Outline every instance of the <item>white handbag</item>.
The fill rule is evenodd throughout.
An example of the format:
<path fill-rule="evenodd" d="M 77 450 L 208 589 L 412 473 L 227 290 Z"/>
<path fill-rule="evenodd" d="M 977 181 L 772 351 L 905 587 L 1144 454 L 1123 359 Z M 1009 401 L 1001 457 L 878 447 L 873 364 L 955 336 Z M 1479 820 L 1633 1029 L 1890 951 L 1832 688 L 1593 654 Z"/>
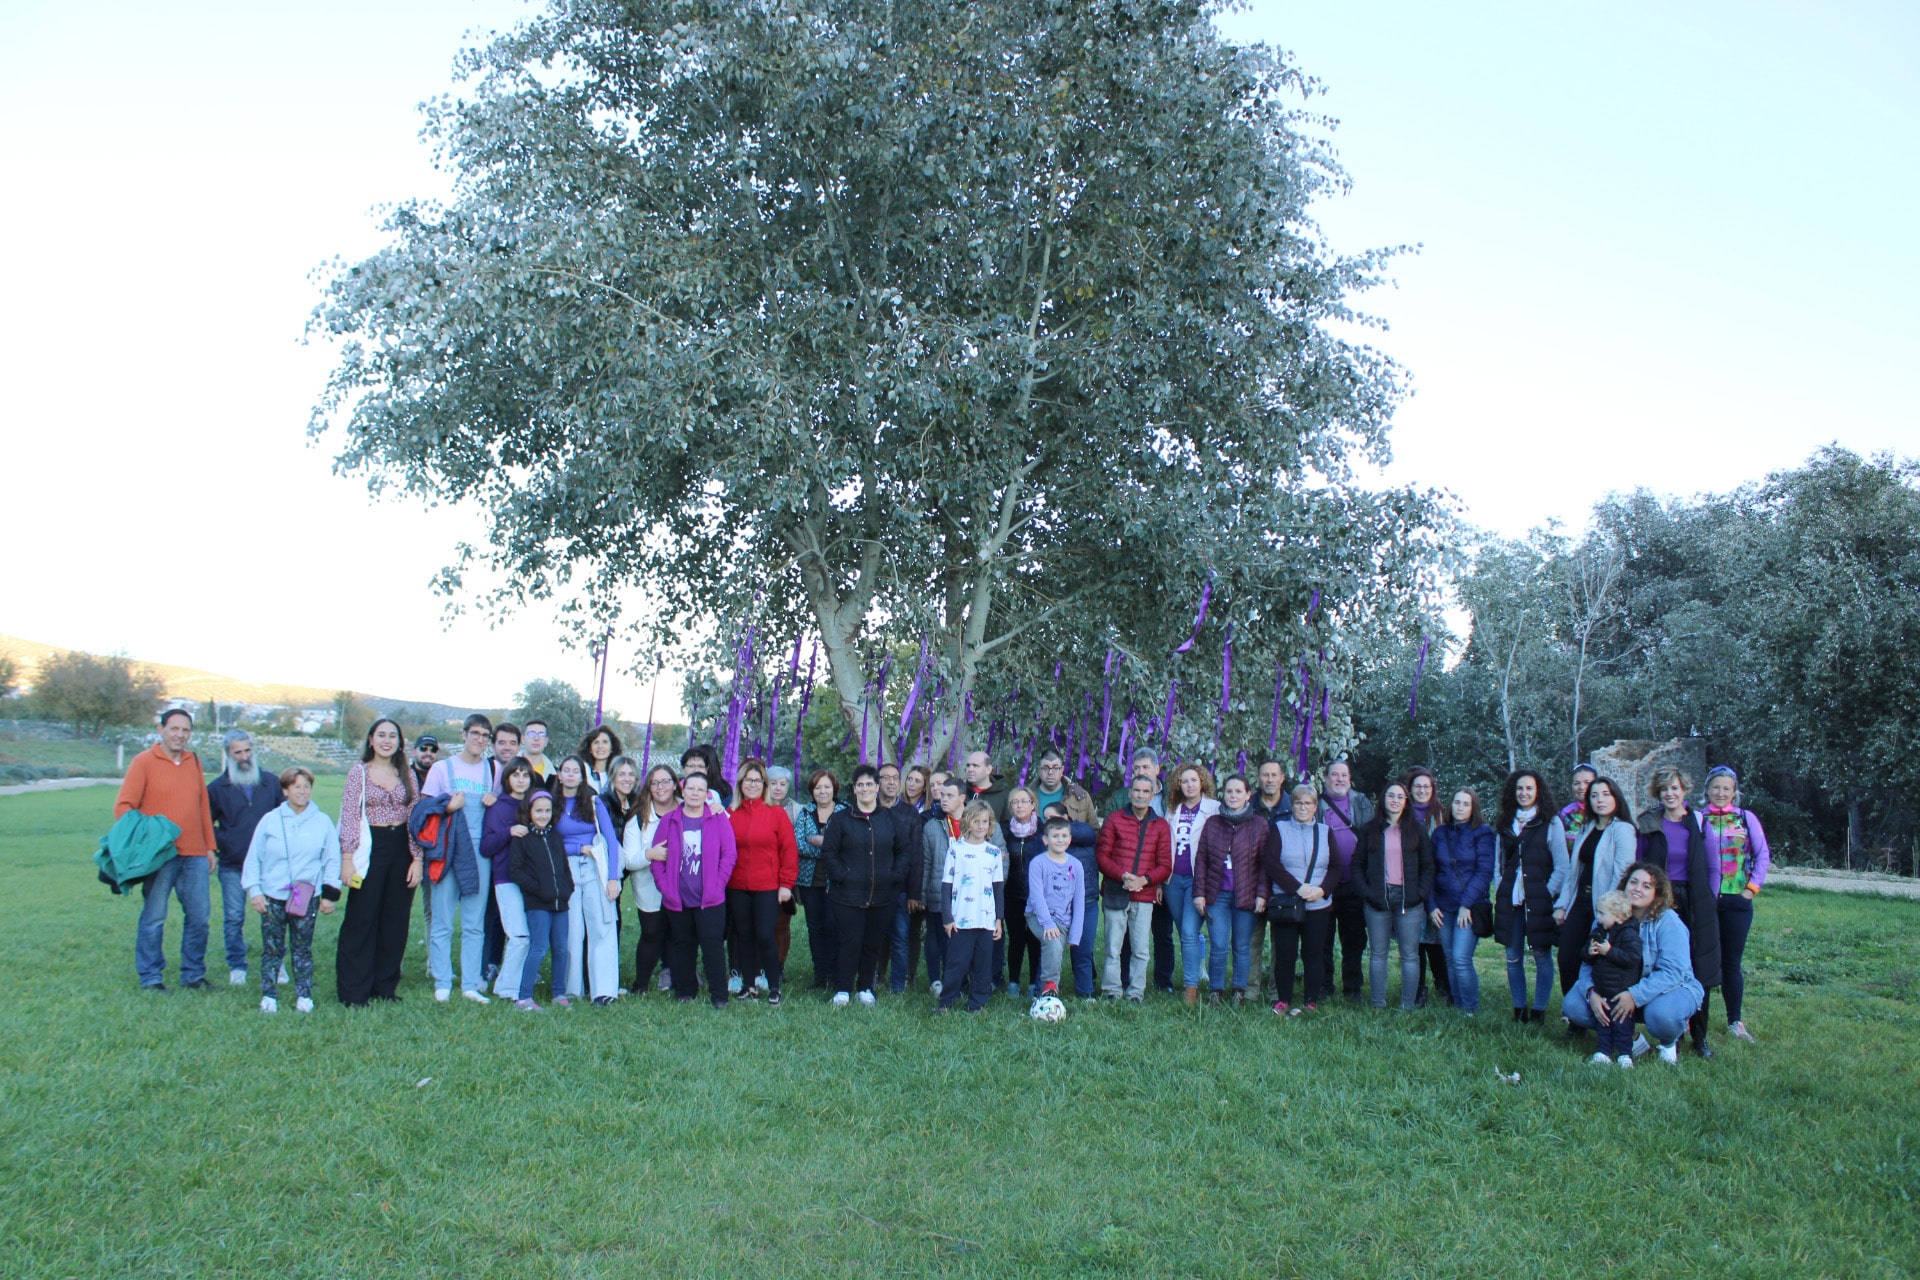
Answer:
<path fill-rule="evenodd" d="M 360 799 L 358 825 L 359 841 L 354 858 L 354 874 L 347 883 L 350 889 L 360 888 L 370 864 L 372 841 L 372 829 L 368 818 L 367 801 L 367 789 L 370 781 L 363 765 L 362 792 Z"/>

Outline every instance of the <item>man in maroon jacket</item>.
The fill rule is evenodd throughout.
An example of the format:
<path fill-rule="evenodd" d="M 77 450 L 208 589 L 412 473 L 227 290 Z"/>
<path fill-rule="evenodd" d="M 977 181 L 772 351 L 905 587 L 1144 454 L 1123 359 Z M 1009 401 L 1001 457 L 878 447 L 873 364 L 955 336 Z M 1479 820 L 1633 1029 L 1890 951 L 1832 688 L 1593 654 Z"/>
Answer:
<path fill-rule="evenodd" d="M 1101 992 L 1112 1000 L 1122 996 L 1121 953 L 1123 944 L 1131 943 L 1124 993 L 1132 1002 L 1144 999 L 1149 941 L 1156 890 L 1172 873 L 1172 840 L 1167 822 L 1153 811 L 1155 782 L 1143 775 L 1134 777 L 1128 792 L 1129 806 L 1109 816 L 1100 829 L 1095 856 L 1105 879 L 1102 905 L 1106 923 L 1107 949 Z"/>

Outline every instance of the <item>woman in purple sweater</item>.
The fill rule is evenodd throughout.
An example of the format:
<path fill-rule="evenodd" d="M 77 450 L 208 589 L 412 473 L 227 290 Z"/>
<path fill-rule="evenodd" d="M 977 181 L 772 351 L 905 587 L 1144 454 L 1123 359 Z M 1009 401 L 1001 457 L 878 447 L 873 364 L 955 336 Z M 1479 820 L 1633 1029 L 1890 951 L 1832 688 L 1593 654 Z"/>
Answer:
<path fill-rule="evenodd" d="M 505 944 L 493 994 L 510 1000 L 519 999 L 519 984 L 529 946 L 529 932 L 521 889 L 509 877 L 509 855 L 512 839 L 527 834 L 528 828 L 520 821 L 520 808 L 533 791 L 534 775 L 530 762 L 521 757 L 510 760 L 499 776 L 499 793 L 506 803 L 497 802 L 487 808 L 482 822 L 481 855 L 491 860 L 491 892 L 498 907 L 499 918 L 505 937 Z"/>
<path fill-rule="evenodd" d="M 708 810 L 708 783 L 702 774 L 690 773 L 681 781 L 681 805 L 661 816 L 648 857 L 655 863 L 654 876 L 667 918 L 670 967 L 675 995 L 680 1002 L 691 1002 L 698 994 L 694 952 L 697 944 L 705 970 L 712 1007 L 723 1010 L 728 1004 L 728 973 L 724 949 L 726 888 L 737 858 L 732 822 L 727 812 Z"/>

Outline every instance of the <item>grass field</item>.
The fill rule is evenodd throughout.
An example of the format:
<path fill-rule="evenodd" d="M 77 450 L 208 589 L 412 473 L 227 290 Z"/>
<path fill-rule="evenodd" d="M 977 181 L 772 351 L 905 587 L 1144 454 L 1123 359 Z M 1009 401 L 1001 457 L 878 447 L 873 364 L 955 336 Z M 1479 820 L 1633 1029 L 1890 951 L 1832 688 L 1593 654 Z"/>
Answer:
<path fill-rule="evenodd" d="M 1380 1014 L 1347 1007 L 1284 1023 L 1262 1010 L 1186 1012 L 1175 999 L 1074 1011 L 1064 1026 L 1034 1025 L 1004 996 L 978 1018 L 931 1019 L 924 994 L 841 1011 L 800 993 L 783 1008 L 676 1006 L 656 996 L 535 1017 L 504 1006 L 435 1005 L 410 950 L 402 1005 L 347 1012 L 331 1001 L 336 914 L 320 924 L 316 1014 L 261 1016 L 254 988 L 143 997 L 131 971 L 136 902 L 109 896 L 88 861 L 111 808 L 111 788 L 0 798 L 0 944 L 9 990 L 0 1008 L 0 1276 L 368 1276 L 497 1277 L 1006 1275 L 1490 1277 L 1651 1275 L 1897 1277 L 1920 1269 L 1920 904 L 1777 890 L 1763 897 L 1748 959 L 1753 1047 L 1718 1039 L 1717 1059 L 1600 1072 L 1553 1032 L 1508 1023 L 1500 967 L 1481 949 L 1490 1013 L 1471 1023 L 1443 1010 Z M 793 989 L 805 987 L 806 949 L 796 938 Z"/>

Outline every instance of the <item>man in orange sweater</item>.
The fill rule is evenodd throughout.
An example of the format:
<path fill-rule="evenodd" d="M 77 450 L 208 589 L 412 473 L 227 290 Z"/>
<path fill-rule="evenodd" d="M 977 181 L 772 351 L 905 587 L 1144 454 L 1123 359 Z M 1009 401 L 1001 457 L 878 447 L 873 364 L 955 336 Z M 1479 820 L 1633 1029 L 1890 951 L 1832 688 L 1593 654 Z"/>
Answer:
<path fill-rule="evenodd" d="M 136 936 L 136 968 L 142 989 L 164 994 L 164 928 L 170 896 L 178 896 L 185 916 L 179 977 L 183 988 L 206 989 L 205 954 L 209 935 L 211 854 L 215 841 L 205 779 L 198 756 L 187 748 L 194 721 L 186 710 L 175 708 L 162 713 L 160 724 L 161 741 L 132 760 L 114 806 L 115 821 L 130 811 L 167 817 L 181 829 L 176 844 L 178 856 L 162 865 L 144 884 L 145 898 Z"/>

